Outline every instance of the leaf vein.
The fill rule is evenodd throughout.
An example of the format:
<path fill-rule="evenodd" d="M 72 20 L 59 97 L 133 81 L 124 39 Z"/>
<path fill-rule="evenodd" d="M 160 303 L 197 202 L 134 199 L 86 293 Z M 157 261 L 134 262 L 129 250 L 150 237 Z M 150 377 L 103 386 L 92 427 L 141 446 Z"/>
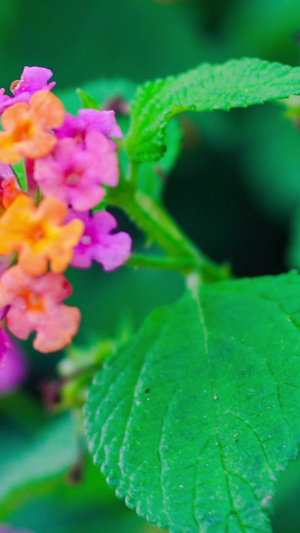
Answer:
<path fill-rule="evenodd" d="M 226 460 L 223 447 L 220 436 L 218 427 L 219 421 L 219 413 L 217 409 L 215 402 L 213 398 L 213 403 L 215 416 L 215 431 L 218 441 L 219 445 L 218 446 L 220 459 L 227 489 L 229 503 L 232 511 L 236 514 L 239 525 L 241 529 L 244 533 L 247 533 L 235 508 L 233 497 L 231 492 L 230 481 L 229 477 L 227 473 Z M 212 397 L 214 398 L 217 397 L 217 392 L 211 357 L 208 345 L 208 332 L 207 327 L 205 321 L 204 311 L 200 300 L 200 296 L 199 292 L 193 296 L 197 305 L 199 320 L 201 325 L 203 329 L 204 337 L 205 353 L 208 359 L 210 368 L 210 379 L 211 383 Z M 228 533 L 228 523 L 227 521 L 225 533 Z"/>

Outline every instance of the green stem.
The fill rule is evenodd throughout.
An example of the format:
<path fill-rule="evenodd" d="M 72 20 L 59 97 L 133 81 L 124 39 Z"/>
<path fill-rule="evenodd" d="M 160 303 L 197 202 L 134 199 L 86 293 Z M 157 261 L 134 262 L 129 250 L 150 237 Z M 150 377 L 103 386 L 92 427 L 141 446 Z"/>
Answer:
<path fill-rule="evenodd" d="M 129 175 L 128 180 L 132 189 L 133 190 L 137 189 L 138 185 L 139 166 L 141 166 L 139 164 L 133 161 L 132 160 L 129 167 L 130 171 Z"/>
<path fill-rule="evenodd" d="M 179 258 L 138 254 L 132 253 L 126 264 L 130 266 L 135 267 L 149 268 L 161 270 L 171 270 L 180 271 L 184 274 L 190 272 L 194 268 L 194 264 L 192 259 L 183 257 Z"/>

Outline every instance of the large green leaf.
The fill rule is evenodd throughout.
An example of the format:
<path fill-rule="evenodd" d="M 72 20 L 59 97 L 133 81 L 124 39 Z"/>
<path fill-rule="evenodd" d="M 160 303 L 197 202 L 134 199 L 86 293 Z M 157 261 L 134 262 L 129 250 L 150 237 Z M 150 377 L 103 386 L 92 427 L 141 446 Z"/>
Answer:
<path fill-rule="evenodd" d="M 165 149 L 164 140 L 165 131 L 168 120 L 173 116 L 186 110 L 203 111 L 219 109 L 226 110 L 236 107 L 246 107 L 250 105 L 262 103 L 270 100 L 283 98 L 300 93 L 300 68 L 287 66 L 277 63 L 271 63 L 258 59 L 245 58 L 240 60 L 233 60 L 221 65 L 203 64 L 193 70 L 175 77 L 170 77 L 149 82 L 139 88 L 132 104 L 132 122 L 127 141 L 127 149 L 130 158 L 135 161 L 157 160 L 161 157 Z"/>
<path fill-rule="evenodd" d="M 175 533 L 211 532 L 215 533 L 270 532 L 269 512 L 275 485 L 280 473 L 297 454 L 297 444 L 300 440 L 300 304 L 300 276 L 294 272 L 285 275 L 223 282 L 201 287 L 194 298 L 188 294 L 176 304 L 156 311 L 146 322 L 139 334 L 106 360 L 104 368 L 97 376 L 91 389 L 86 409 L 87 433 L 94 459 L 120 497 L 124 497 L 128 505 L 150 521 Z"/>

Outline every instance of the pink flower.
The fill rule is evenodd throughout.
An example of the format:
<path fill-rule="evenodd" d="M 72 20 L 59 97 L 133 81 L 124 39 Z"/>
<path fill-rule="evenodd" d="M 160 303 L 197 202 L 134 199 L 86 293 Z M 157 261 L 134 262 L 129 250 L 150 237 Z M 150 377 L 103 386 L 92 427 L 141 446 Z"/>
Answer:
<path fill-rule="evenodd" d="M 5 90 L 6 89 L 2 88 L 0 90 L 0 114 L 3 112 L 6 107 L 10 104 L 6 105 L 10 100 L 12 98 L 5 94 Z"/>
<path fill-rule="evenodd" d="M 14 254 L 12 254 L 8 255 L 0 256 L 0 279 L 2 275 L 6 270 L 7 270 L 13 261 L 14 259 Z M 0 321 L 3 319 L 6 313 L 5 308 L 3 309 L 0 308 Z"/>
<path fill-rule="evenodd" d="M 13 171 L 11 166 L 9 164 L 3 163 L 0 162 L 0 179 L 15 178 L 15 175 Z"/>
<path fill-rule="evenodd" d="M 103 198 L 105 191 L 102 186 L 104 184 L 112 187 L 117 185 L 119 176 L 118 158 L 109 141 L 102 133 L 92 132 L 86 134 L 85 143 L 77 141 L 73 138 L 64 138 L 59 141 L 52 154 L 35 161 L 34 177 L 44 196 L 54 196 L 79 211 L 86 211 L 97 205 Z"/>
<path fill-rule="evenodd" d="M 4 273 L 0 281 L 0 301 L 2 307 L 9 306 L 6 318 L 7 328 L 17 337 L 23 340 L 27 339 L 30 333 L 36 331 L 36 335 L 33 345 L 37 350 L 46 353 L 61 349 L 69 343 L 78 330 L 80 319 L 80 312 L 77 308 L 64 305 L 61 302 L 72 294 L 71 286 L 62 274 L 55 274 L 51 272 L 35 277 L 25 274 L 19 266 L 13 266 Z"/>
<path fill-rule="evenodd" d="M 122 132 L 115 119 L 115 112 L 111 110 L 100 111 L 92 109 L 80 109 L 77 118 L 69 114 L 66 114 L 65 120 L 62 126 L 55 131 L 58 138 L 71 137 L 81 138 L 83 141 L 89 132 L 96 132 L 101 133 L 107 137 L 118 138 L 122 138 L 123 136 Z"/>
<path fill-rule="evenodd" d="M 119 267 L 126 262 L 130 255 L 132 242 L 131 237 L 126 232 L 110 233 L 117 228 L 117 222 L 113 215 L 105 211 L 98 211 L 92 217 L 85 213 L 73 213 L 68 219 L 78 218 L 84 222 L 85 226 L 84 232 L 79 243 L 74 249 L 71 265 L 78 268 L 89 268 L 93 260 L 101 264 L 105 271 L 111 271 Z"/>
<path fill-rule="evenodd" d="M 51 70 L 44 67 L 31 67 L 25 66 L 21 75 L 21 79 L 13 82 L 11 86 L 11 90 L 14 96 L 19 96 L 20 94 L 29 93 L 29 97 L 37 91 L 42 90 L 51 90 L 56 84 L 56 82 L 52 82 L 48 84 L 49 79 L 53 76 L 53 72 Z"/>
<path fill-rule="evenodd" d="M 6 333 L 1 327 L 0 330 L 0 396 L 16 388 L 21 385 L 25 378 L 27 373 L 27 364 L 21 352 L 15 347 Z"/>
<path fill-rule="evenodd" d="M 4 89 L 0 89 L 0 114 L 2 114 L 5 109 L 16 103 L 23 102 L 27 103 L 35 92 L 42 90 L 50 90 L 54 87 L 56 83 L 52 82 L 48 84 L 48 80 L 52 77 L 53 74 L 51 70 L 43 67 L 27 67 L 22 70 L 21 79 L 13 82 L 10 87 L 13 97 L 4 94 Z"/>

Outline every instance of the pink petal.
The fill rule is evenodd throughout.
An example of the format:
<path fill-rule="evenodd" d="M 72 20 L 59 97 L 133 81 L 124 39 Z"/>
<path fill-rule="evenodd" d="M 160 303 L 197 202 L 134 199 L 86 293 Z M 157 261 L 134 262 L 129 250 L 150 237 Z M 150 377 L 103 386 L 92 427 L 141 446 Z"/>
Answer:
<path fill-rule="evenodd" d="M 36 331 L 37 335 L 33 346 L 44 352 L 54 351 L 62 348 L 69 343 L 79 326 L 80 316 L 79 310 L 62 304 L 62 300 L 70 296 L 72 290 L 71 286 L 63 275 L 50 272 L 40 276 L 34 277 L 26 274 L 17 266 L 12 266 L 2 277 L 0 283 L 0 301 L 6 303 L 10 306 L 6 316 L 6 323 L 9 330 L 18 338 L 26 339 L 32 331 Z M 27 303 L 37 296 L 41 296 L 36 305 Z"/>
<path fill-rule="evenodd" d="M 117 226 L 117 222 L 113 215 L 105 211 L 99 211 L 92 216 L 84 213 L 72 213 L 69 218 L 78 218 L 84 222 L 85 226 L 84 232 L 79 243 L 74 249 L 71 265 L 78 268 L 89 268 L 93 259 L 100 263 L 105 271 L 110 271 L 119 267 L 126 262 L 129 257 L 131 252 L 132 240 L 130 236 L 125 232 L 111 233 Z"/>
<path fill-rule="evenodd" d="M 0 164 L 0 177 L 4 179 L 15 177 L 15 175 L 13 171 L 11 166 L 9 164 L 1 163 Z"/>
<path fill-rule="evenodd" d="M 13 95 L 16 96 L 24 92 L 28 92 L 32 95 L 35 92 L 39 90 L 50 90 L 54 87 L 56 83 L 52 82 L 47 85 L 48 80 L 53 76 L 53 72 L 49 69 L 42 67 L 31 67 L 25 66 L 21 75 L 21 78 L 19 82 L 12 90 Z"/>
<path fill-rule="evenodd" d="M 127 260 L 130 256 L 132 243 L 131 237 L 125 232 L 119 232 L 116 234 L 103 236 L 100 243 L 94 247 L 94 259 L 102 265 L 104 271 L 111 271 L 123 265 Z"/>
<path fill-rule="evenodd" d="M 0 114 L 2 114 L 5 109 L 16 103 L 24 102 L 28 102 L 33 94 L 37 91 L 42 90 L 50 90 L 55 86 L 56 82 L 47 83 L 53 74 L 51 70 L 43 67 L 28 67 L 24 67 L 20 80 L 12 83 L 11 90 L 14 96 L 12 97 L 4 94 L 4 89 L 0 89 Z"/>
<path fill-rule="evenodd" d="M 93 131 L 99 132 L 103 134 L 108 137 L 118 138 L 122 138 L 123 134 L 119 126 L 116 121 L 115 116 L 115 112 L 111 110 L 100 111 L 92 109 L 80 109 L 78 114 L 80 118 L 84 121 L 87 133 Z"/>
<path fill-rule="evenodd" d="M 86 137 L 86 143 L 87 149 L 96 156 L 99 164 L 99 173 L 101 178 L 101 182 L 109 186 L 113 187 L 117 185 L 119 181 L 119 167 L 118 156 L 112 148 L 110 140 L 106 138 L 103 134 L 95 132 L 89 132 Z"/>
<path fill-rule="evenodd" d="M 34 348 L 44 353 L 54 352 L 63 348 L 70 343 L 77 331 L 79 326 L 81 315 L 78 308 L 61 305 L 55 309 L 52 315 L 47 314 L 47 318 L 37 331 L 36 337 L 33 343 Z"/>

